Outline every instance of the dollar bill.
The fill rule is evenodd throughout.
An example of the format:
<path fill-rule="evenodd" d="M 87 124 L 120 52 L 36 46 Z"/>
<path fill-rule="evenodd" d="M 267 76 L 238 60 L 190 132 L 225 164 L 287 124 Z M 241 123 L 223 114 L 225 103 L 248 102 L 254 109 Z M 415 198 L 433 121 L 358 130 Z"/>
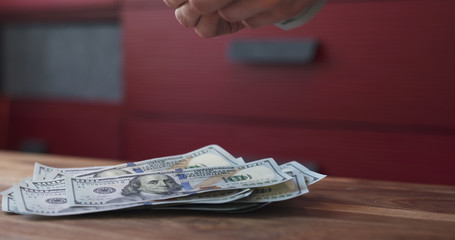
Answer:
<path fill-rule="evenodd" d="M 170 171 L 161 171 L 150 173 L 138 173 L 109 178 L 95 178 L 67 177 L 65 182 L 68 193 L 68 199 L 71 206 L 89 206 L 132 203 L 144 202 L 179 197 L 207 191 L 236 189 L 240 189 L 273 185 L 289 180 L 291 177 L 283 172 L 271 157 L 269 158 L 236 166 L 212 167 L 185 169 L 178 169 Z"/>
<path fill-rule="evenodd" d="M 240 199 L 236 202 L 257 202 L 255 203 L 264 202 L 274 202 L 287 200 L 304 194 L 309 192 L 303 174 L 294 175 L 294 174 L 290 172 L 291 179 L 285 182 L 270 186 L 265 187 L 253 188 L 253 192 L 245 198 Z"/>
<path fill-rule="evenodd" d="M 122 164 L 101 169 L 81 174 L 74 175 L 81 178 L 94 178 L 118 176 L 122 175 L 140 173 L 144 173 L 158 171 L 178 169 L 221 166 L 233 166 L 241 164 L 244 164 L 243 159 L 234 157 L 218 145 L 210 145 L 200 149 L 181 155 L 157 158 L 135 162 Z"/>
<path fill-rule="evenodd" d="M 72 207 L 68 205 L 65 189 L 51 189 L 47 190 L 39 189 L 34 189 L 18 184 L 9 190 L 7 198 L 3 197 L 2 206 L 2 211 L 23 214 L 27 214 L 52 216 L 76 215 L 104 211 L 110 211 L 138 207 L 143 204 L 114 205 L 106 206 L 92 206 Z M 187 198 L 178 198 L 160 202 L 152 203 L 146 203 L 143 205 L 171 205 L 192 203 L 207 204 L 222 204 L 236 200 L 247 196 L 251 193 L 251 189 L 243 189 L 239 190 L 232 190 L 212 192 L 191 195 Z M 18 204 L 16 204 L 16 199 L 18 199 Z"/>
<path fill-rule="evenodd" d="M 137 207 L 142 204 L 117 205 L 101 206 L 94 206 L 72 207 L 68 205 L 65 189 L 56 189 L 46 190 L 32 189 L 18 184 L 13 187 L 15 203 L 17 207 L 17 212 L 23 214 L 28 214 L 50 216 L 59 216 L 83 214 L 116 210 Z"/>
<path fill-rule="evenodd" d="M 24 178 L 19 185 L 25 187 L 29 189 L 39 190 L 64 189 L 65 186 L 64 179 L 49 180 L 39 181 L 32 181 L 31 178 Z M 17 195 L 14 191 L 14 186 L 1 194 L 3 195 L 2 202 L 2 211 L 9 212 L 21 214 L 28 214 L 19 211 L 16 203 L 18 200 L 23 202 L 23 199 L 16 199 L 15 196 Z"/>
<path fill-rule="evenodd" d="M 292 172 L 295 174 L 301 174 L 305 177 L 306 183 L 307 185 L 311 185 L 321 180 L 327 176 L 310 170 L 301 164 L 295 161 L 292 161 L 287 163 L 280 165 L 280 168 L 284 171 Z"/>
<path fill-rule="evenodd" d="M 32 180 L 35 181 L 39 181 L 52 180 L 56 179 L 63 178 L 64 175 L 74 175 L 81 174 L 94 171 L 108 167 L 109 166 L 95 166 L 91 167 L 75 168 L 58 168 L 52 167 L 39 163 L 35 163 L 34 170 L 34 172 Z"/>
<path fill-rule="evenodd" d="M 34 181 L 26 179 L 22 181 L 21 180 L 21 185 L 28 187 L 28 188 L 45 190 L 58 189 L 66 188 L 65 187 L 65 179 L 63 178 L 57 178 L 59 179 L 50 180 L 38 181 Z"/>
<path fill-rule="evenodd" d="M 53 170 L 54 168 L 38 163 L 35 163 L 34 167 L 33 176 L 33 180 L 38 181 L 40 181 L 45 180 L 50 178 L 49 176 Z"/>
<path fill-rule="evenodd" d="M 308 22 L 320 11 L 327 1 L 328 0 L 318 0 L 307 8 L 297 15 L 293 17 L 280 22 L 274 25 L 284 30 L 290 30 L 297 27 L 302 25 Z"/>
<path fill-rule="evenodd" d="M 166 170 L 178 168 L 208 167 L 213 166 L 223 166 L 243 164 L 244 162 L 242 158 L 236 158 L 218 145 L 209 145 L 188 153 L 179 155 L 156 158 L 134 162 L 127 163 L 114 166 L 99 166 L 76 168 L 56 168 L 44 165 L 40 163 L 35 163 L 33 181 L 37 181 L 52 180 L 62 178 L 66 176 L 105 177 L 110 176 L 115 176 L 124 174 L 128 174 L 140 171 L 162 170 Z"/>
<path fill-rule="evenodd" d="M 10 188 L 2 192 L 2 211 L 12 213 L 16 213 L 20 214 L 19 210 L 18 210 L 16 202 L 14 198 L 14 191 L 13 187 Z"/>
<path fill-rule="evenodd" d="M 39 181 L 52 180 L 56 179 L 63 178 L 64 175 L 76 175 L 94 171 L 108 167 L 109 166 L 95 166 L 91 167 L 75 168 L 56 168 L 52 167 L 39 163 L 35 163 L 34 168 L 34 172 L 32 180 L 35 181 Z"/>
<path fill-rule="evenodd" d="M 99 177 L 117 176 L 137 172 L 149 172 L 174 169 L 177 167 L 189 168 L 211 166 L 223 166 L 244 164 L 243 158 L 235 158 L 220 147 L 216 145 L 211 145 L 183 155 L 144 160 L 139 162 L 127 163 L 114 166 L 102 166 L 78 168 L 54 168 L 39 163 L 35 163 L 35 171 L 32 179 L 27 178 L 22 180 L 22 183 L 29 188 L 42 189 L 54 189 L 65 188 L 64 176 L 75 176 L 92 178 Z"/>
<path fill-rule="evenodd" d="M 240 199 L 236 202 L 271 202 L 282 201 L 297 197 L 304 194 L 308 193 L 309 191 L 307 186 L 323 179 L 326 176 L 312 171 L 305 167 L 301 164 L 295 161 L 293 161 L 280 165 L 281 169 L 293 178 L 283 183 L 265 187 L 254 188 L 252 194 L 245 198 Z"/>

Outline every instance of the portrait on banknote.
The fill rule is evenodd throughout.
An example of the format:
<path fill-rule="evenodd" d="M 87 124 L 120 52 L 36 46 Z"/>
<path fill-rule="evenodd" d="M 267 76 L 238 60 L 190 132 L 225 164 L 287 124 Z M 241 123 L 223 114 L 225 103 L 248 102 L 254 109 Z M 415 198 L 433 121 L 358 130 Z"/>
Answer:
<path fill-rule="evenodd" d="M 121 194 L 123 197 L 118 198 L 108 201 L 108 203 L 118 203 L 136 201 L 142 201 L 150 199 L 154 199 L 158 195 L 169 195 L 182 190 L 182 186 L 175 181 L 175 179 L 168 175 L 162 174 L 149 174 L 147 175 L 142 175 L 132 179 L 130 181 L 122 190 Z"/>

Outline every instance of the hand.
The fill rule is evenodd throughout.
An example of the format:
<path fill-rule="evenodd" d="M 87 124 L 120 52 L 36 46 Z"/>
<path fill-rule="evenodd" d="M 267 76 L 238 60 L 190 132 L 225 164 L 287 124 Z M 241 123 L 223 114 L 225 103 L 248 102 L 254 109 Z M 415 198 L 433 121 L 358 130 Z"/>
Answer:
<path fill-rule="evenodd" d="M 293 17 L 318 0 L 163 0 L 169 7 L 175 9 L 175 15 L 180 24 L 186 27 L 193 27 L 198 35 L 202 37 L 212 37 L 236 32 L 246 27 L 256 28 L 272 24 Z"/>

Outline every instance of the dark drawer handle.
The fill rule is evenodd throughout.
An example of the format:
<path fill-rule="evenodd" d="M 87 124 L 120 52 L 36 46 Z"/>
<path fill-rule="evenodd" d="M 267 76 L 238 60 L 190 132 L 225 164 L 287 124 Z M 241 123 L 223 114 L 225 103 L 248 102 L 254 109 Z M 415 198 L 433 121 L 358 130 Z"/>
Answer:
<path fill-rule="evenodd" d="M 236 62 L 256 64 L 308 64 L 314 62 L 318 46 L 318 41 L 315 39 L 305 39 L 303 40 L 236 40 L 230 43 L 228 51 L 228 57 L 231 61 Z"/>

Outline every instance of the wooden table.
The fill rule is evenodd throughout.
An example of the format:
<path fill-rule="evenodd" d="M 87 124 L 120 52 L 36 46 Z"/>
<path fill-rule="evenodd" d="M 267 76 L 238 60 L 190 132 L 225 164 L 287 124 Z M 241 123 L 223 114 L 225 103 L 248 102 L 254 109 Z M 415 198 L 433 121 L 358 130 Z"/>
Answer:
<path fill-rule="evenodd" d="M 40 217 L 9 214 L 2 212 L 0 216 L 0 239 L 103 239 L 107 240 L 114 239 L 197 239 L 223 240 L 228 239 L 356 239 L 455 239 L 455 186 L 442 186 L 329 177 L 311 186 L 310 193 L 294 199 L 273 204 L 250 213 L 230 214 L 184 211 L 161 211 L 141 210 L 99 213 L 86 215 L 61 217 Z M 68 157 L 0 152 L 0 191 L 5 190 L 23 178 L 32 175 L 34 161 L 56 167 L 74 167 L 115 164 L 119 161 Z"/>

